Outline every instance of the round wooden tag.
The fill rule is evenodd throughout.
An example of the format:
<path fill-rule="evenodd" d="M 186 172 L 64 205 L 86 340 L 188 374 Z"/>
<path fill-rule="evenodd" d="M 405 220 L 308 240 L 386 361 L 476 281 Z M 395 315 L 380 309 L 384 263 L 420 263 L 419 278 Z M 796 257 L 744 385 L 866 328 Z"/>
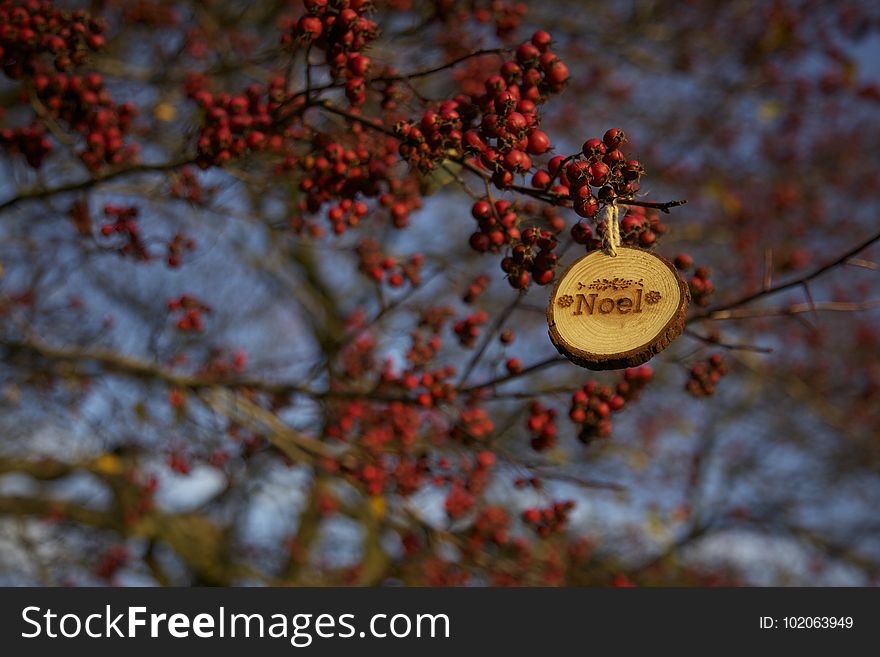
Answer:
<path fill-rule="evenodd" d="M 597 250 L 577 260 L 560 277 L 550 297 L 547 313 L 550 339 L 562 355 L 581 366 L 596 370 L 615 369 L 640 365 L 661 351 L 682 332 L 690 298 L 688 287 L 669 261 L 649 251 L 631 247 L 618 247 L 616 257 Z"/>

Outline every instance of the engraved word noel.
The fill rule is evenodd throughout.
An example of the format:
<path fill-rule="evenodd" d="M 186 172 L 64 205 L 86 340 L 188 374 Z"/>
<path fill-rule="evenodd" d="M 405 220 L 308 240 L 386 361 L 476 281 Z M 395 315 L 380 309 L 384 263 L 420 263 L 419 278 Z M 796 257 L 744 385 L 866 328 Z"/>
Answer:
<path fill-rule="evenodd" d="M 573 295 L 568 294 L 558 297 L 557 304 L 562 308 L 573 307 L 572 315 L 584 315 L 591 316 L 595 314 L 607 315 L 615 312 L 620 314 L 639 313 L 643 312 L 643 304 L 652 305 L 657 304 L 662 298 L 660 292 L 653 290 L 645 292 L 643 279 L 635 280 L 616 277 L 612 279 L 597 279 L 587 285 L 581 282 L 576 283 L 578 290 L 587 290 Z M 624 293 L 611 296 L 599 296 L 616 292 Z"/>

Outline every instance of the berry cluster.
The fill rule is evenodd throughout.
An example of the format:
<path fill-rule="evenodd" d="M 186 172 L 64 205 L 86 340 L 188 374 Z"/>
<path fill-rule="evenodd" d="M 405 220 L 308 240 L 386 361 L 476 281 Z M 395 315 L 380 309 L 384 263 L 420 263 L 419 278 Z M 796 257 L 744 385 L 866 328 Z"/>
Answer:
<path fill-rule="evenodd" d="M 91 18 L 88 12 L 81 10 L 72 11 L 56 8 L 52 3 L 38 0 L 1 0 L 0 5 L 0 56 L 5 74 L 12 79 L 20 79 L 27 75 L 32 75 L 39 67 L 39 57 L 44 54 L 52 56 L 56 70 L 63 71 L 83 62 L 88 51 L 100 49 L 105 43 L 104 24 L 101 20 Z"/>
<path fill-rule="evenodd" d="M 473 508 L 475 501 L 473 494 L 467 491 L 460 483 L 456 483 L 451 488 L 446 497 L 444 504 L 444 508 L 448 517 L 453 520 L 460 518 Z"/>
<path fill-rule="evenodd" d="M 102 554 L 99 562 L 95 568 L 94 572 L 96 576 L 102 579 L 109 580 L 129 561 L 130 555 L 125 545 L 115 544 L 111 546 Z"/>
<path fill-rule="evenodd" d="M 26 159 L 29 165 L 34 168 L 40 168 L 45 157 L 52 151 L 53 146 L 51 141 L 41 126 L 35 124 L 27 127 L 7 128 L 0 130 L 0 145 L 12 152 L 22 154 Z"/>
<path fill-rule="evenodd" d="M 491 173 L 494 184 L 500 188 L 510 187 L 515 175 L 525 173 L 532 168 L 531 155 L 542 155 L 551 148 L 549 137 L 540 128 L 538 106 L 547 100 L 548 94 L 560 92 L 569 78 L 568 67 L 550 50 L 551 38 L 547 32 L 539 31 L 517 49 L 515 59 L 503 62 L 498 73 L 485 80 L 485 94 L 474 98 L 474 103 L 480 110 L 481 120 L 478 128 L 467 130 L 463 136 L 464 152 L 476 157 L 478 162 Z"/>
<path fill-rule="evenodd" d="M 494 184 L 500 188 L 510 187 L 516 174 L 524 174 L 532 168 L 532 155 L 542 155 L 551 148 L 549 137 L 540 128 L 539 105 L 547 100 L 548 94 L 561 91 L 568 78 L 568 69 L 550 49 L 551 37 L 545 32 L 536 32 L 530 42 L 524 43 L 518 48 L 515 59 L 503 62 L 498 73 L 484 80 L 484 92 L 470 96 L 461 94 L 426 112 L 418 126 L 410 122 L 399 123 L 395 129 L 401 141 L 399 152 L 403 158 L 424 171 L 429 171 L 455 151 L 474 158 L 474 162 L 491 173 Z"/>
<path fill-rule="evenodd" d="M 170 312 L 177 313 L 182 315 L 176 324 L 177 328 L 182 331 L 201 332 L 204 327 L 202 315 L 212 312 L 210 307 L 191 295 L 184 294 L 168 301 L 167 307 Z"/>
<path fill-rule="evenodd" d="M 361 105 L 365 99 L 365 79 L 370 67 L 370 59 L 361 53 L 379 34 L 378 25 L 366 15 L 373 5 L 369 0 L 305 0 L 305 7 L 308 13 L 291 26 L 282 38 L 282 42 L 288 44 L 306 44 L 323 50 L 332 75 L 336 79 L 344 78 L 346 82 L 345 93 L 352 106 Z"/>
<path fill-rule="evenodd" d="M 180 450 L 175 448 L 169 452 L 167 462 L 169 469 L 183 475 L 189 474 L 191 470 L 191 464 L 189 458 Z"/>
<path fill-rule="evenodd" d="M 622 378 L 613 389 L 605 385 L 600 385 L 593 381 L 588 382 L 573 394 L 568 417 L 579 427 L 578 440 L 587 445 L 595 438 L 604 438 L 610 436 L 612 429 L 611 415 L 623 408 L 626 402 L 634 400 L 642 389 L 652 378 L 654 372 L 650 366 L 645 365 L 625 370 Z"/>
<path fill-rule="evenodd" d="M 367 141 L 362 133 L 356 132 L 359 142 L 357 146 L 348 148 L 326 135 L 317 132 L 312 138 L 309 152 L 298 159 L 290 155 L 285 162 L 285 168 L 297 168 L 300 175 L 299 187 L 305 196 L 300 202 L 301 210 L 313 214 L 320 212 L 324 204 L 334 202 L 327 215 L 334 233 L 341 234 L 349 227 L 357 226 L 369 210 L 365 201 L 354 200 L 360 195 L 367 197 L 378 197 L 380 206 L 388 209 L 394 227 L 403 228 L 408 225 L 409 213 L 421 206 L 421 200 L 411 181 L 401 181 L 392 169 L 396 159 L 396 140 L 384 136 L 378 141 Z"/>
<path fill-rule="evenodd" d="M 551 231 L 528 227 L 522 233 L 520 242 L 511 249 L 511 255 L 502 259 L 501 268 L 508 276 L 508 282 L 513 288 L 522 290 L 527 288 L 531 280 L 540 285 L 546 285 L 552 282 L 558 258 L 554 251 L 557 245 L 557 239 Z"/>
<path fill-rule="evenodd" d="M 140 518 L 149 513 L 155 508 L 155 501 L 154 496 L 159 486 L 158 479 L 154 476 L 145 477 L 140 473 L 136 471 L 129 471 L 126 475 L 129 482 L 135 487 L 136 495 L 123 510 L 123 522 L 128 525 L 132 525 L 137 522 Z"/>
<path fill-rule="evenodd" d="M 439 334 L 435 332 L 426 337 L 422 331 L 413 331 L 411 334 L 411 345 L 406 354 L 406 360 L 415 368 L 423 367 L 429 363 L 435 356 L 437 352 L 442 346 L 442 340 Z M 396 377 L 389 371 L 387 375 L 383 371 L 383 380 L 394 381 Z"/>
<path fill-rule="evenodd" d="M 396 378 L 388 372 L 383 373 L 383 383 L 397 384 L 409 391 L 419 391 L 415 398 L 418 404 L 423 407 L 432 407 L 443 401 L 452 401 L 456 395 L 455 387 L 450 380 L 456 373 L 456 368 L 450 365 L 431 371 L 425 371 L 420 374 L 413 369 L 404 370 L 400 376 Z"/>
<path fill-rule="evenodd" d="M 214 192 L 213 188 L 204 188 L 199 181 L 194 170 L 191 167 L 187 166 L 182 168 L 177 175 L 173 175 L 173 182 L 171 183 L 169 192 L 172 197 L 185 200 L 194 205 L 201 205 L 207 201 L 209 193 Z"/>
<path fill-rule="evenodd" d="M 467 97 L 461 96 L 456 99 L 443 101 L 436 110 L 429 110 L 424 113 L 418 126 L 411 122 L 403 121 L 396 124 L 394 130 L 401 143 L 398 148 L 401 157 L 424 173 L 434 169 L 438 162 L 442 162 L 451 151 L 461 150 L 463 124 L 465 120 L 472 120 L 475 112 Z"/>
<path fill-rule="evenodd" d="M 487 543 L 498 546 L 506 545 L 510 541 L 509 528 L 512 519 L 506 509 L 498 505 L 490 504 L 481 508 L 468 531 L 466 547 L 468 551 L 475 552 L 483 549 Z"/>
<path fill-rule="evenodd" d="M 181 263 L 181 259 L 184 251 L 193 251 L 196 247 L 196 243 L 194 239 L 187 237 L 182 232 L 176 232 L 174 236 L 167 246 L 167 263 L 169 267 L 178 267 Z"/>
<path fill-rule="evenodd" d="M 204 378 L 221 378 L 241 374 L 244 370 L 247 364 L 247 352 L 241 349 L 230 350 L 222 348 L 213 348 L 206 358 L 205 362 L 200 365 L 197 371 Z"/>
<path fill-rule="evenodd" d="M 699 306 L 704 307 L 708 305 L 715 290 L 714 285 L 710 279 L 710 270 L 704 266 L 700 266 L 695 268 L 693 275 L 689 278 L 688 283 L 692 299 Z M 694 265 L 693 260 L 691 256 L 687 254 L 679 254 L 674 261 L 675 267 L 682 271 L 687 271 Z"/>
<path fill-rule="evenodd" d="M 506 0 L 470 0 L 466 2 L 459 2 L 455 0 L 432 0 L 432 19 L 443 23 L 447 30 L 452 29 L 463 24 L 472 19 L 480 23 L 494 23 L 497 37 L 503 38 L 514 32 L 520 25 L 527 11 L 527 5 L 522 2 L 510 2 Z"/>
<path fill-rule="evenodd" d="M 530 507 L 523 511 L 522 516 L 523 522 L 532 529 L 541 537 L 547 537 L 554 533 L 560 533 L 564 531 L 569 515 L 576 503 L 571 500 L 556 502 L 546 508 Z"/>
<path fill-rule="evenodd" d="M 125 3 L 123 10 L 124 21 L 132 23 L 138 23 L 146 26 L 167 27 L 178 25 L 182 22 L 183 17 L 180 9 L 161 0 L 137 0 Z"/>
<path fill-rule="evenodd" d="M 520 238 L 520 232 L 517 226 L 519 222 L 515 206 L 506 200 L 498 200 L 492 203 L 484 198 L 475 202 L 470 212 L 478 224 L 479 231 L 472 234 L 469 239 L 470 247 L 478 252 L 497 251 L 504 245 Z"/>
<path fill-rule="evenodd" d="M 142 238 L 137 220 L 138 208 L 134 206 L 118 206 L 109 204 L 104 207 L 104 214 L 108 217 L 113 217 L 114 221 L 102 224 L 100 228 L 101 234 L 106 237 L 115 234 L 122 236 L 125 240 L 119 248 L 120 253 L 124 255 L 131 255 L 141 260 L 149 260 L 150 258 Z"/>
<path fill-rule="evenodd" d="M 620 222 L 621 242 L 626 245 L 639 246 L 643 248 L 650 248 L 655 245 L 659 237 L 668 232 L 668 226 L 661 222 L 659 211 L 651 211 L 639 206 L 630 206 L 626 214 Z"/>
<path fill-rule="evenodd" d="M 716 353 L 707 358 L 705 361 L 697 364 L 692 367 L 689 373 L 689 378 L 685 386 L 686 391 L 695 397 L 701 397 L 710 396 L 715 393 L 716 386 L 723 375 L 727 373 L 728 369 L 721 356 Z"/>
<path fill-rule="evenodd" d="M 478 310 L 465 318 L 456 322 L 452 327 L 457 336 L 460 344 L 466 348 L 470 348 L 474 346 L 477 338 L 480 334 L 482 325 L 488 321 L 488 314 L 483 310 Z"/>
<path fill-rule="evenodd" d="M 329 438 L 343 442 L 356 442 L 369 451 L 374 465 L 382 458 L 383 452 L 394 446 L 407 449 L 414 444 L 418 435 L 418 409 L 398 402 L 392 402 L 386 406 L 367 403 L 361 400 L 352 400 L 338 406 L 336 413 L 337 420 L 327 427 L 326 434 Z M 369 478 L 377 480 L 375 476 Z"/>
<path fill-rule="evenodd" d="M 414 254 L 404 261 L 390 256 L 383 255 L 379 241 L 370 237 L 360 239 L 356 247 L 360 271 L 367 275 L 378 283 L 385 282 L 390 286 L 396 288 L 402 287 L 407 280 L 414 286 L 418 286 L 421 282 L 421 268 L 424 261 L 423 255 L 419 253 Z"/>
<path fill-rule="evenodd" d="M 594 233 L 591 227 L 582 221 L 580 221 L 572 225 L 570 233 L 572 239 L 574 243 L 585 245 L 588 253 L 602 248 L 603 244 L 602 238 Z"/>
<path fill-rule="evenodd" d="M 533 401 L 529 407 L 529 416 L 527 422 L 527 426 L 529 431 L 533 436 L 530 442 L 531 447 L 536 451 L 543 451 L 552 448 L 556 444 L 558 432 L 558 428 L 556 422 L 557 413 L 556 409 L 550 408 L 545 406 L 539 401 Z"/>
<path fill-rule="evenodd" d="M 484 274 L 478 274 L 471 282 L 462 298 L 463 302 L 470 305 L 475 303 L 485 290 L 489 284 L 490 280 L 488 275 Z"/>
<path fill-rule="evenodd" d="M 625 132 L 616 128 L 607 130 L 602 139 L 592 138 L 583 143 L 582 152 L 571 157 L 555 156 L 549 160 L 547 170 L 539 169 L 532 178 L 532 184 L 539 189 L 548 189 L 556 195 L 558 203 L 572 206 L 579 216 L 585 218 L 595 218 L 603 203 L 611 203 L 618 199 L 632 198 L 639 189 L 639 179 L 645 171 L 638 160 L 626 158 L 620 148 L 626 140 Z M 591 235 L 582 230 L 578 236 L 584 244 Z M 632 233 L 639 227 L 635 216 L 629 229 Z M 644 246 L 650 246 L 654 242 L 648 237 L 640 243 Z M 643 227 L 639 232 L 643 233 L 648 229 Z"/>
<path fill-rule="evenodd" d="M 460 410 L 458 423 L 453 428 L 450 433 L 450 437 L 457 442 L 466 444 L 474 442 L 481 442 L 494 431 L 494 424 L 489 414 L 484 407 L 472 403 Z"/>
<path fill-rule="evenodd" d="M 197 165 L 204 169 L 212 165 L 221 166 L 231 160 L 248 152 L 256 152 L 269 148 L 279 149 L 283 142 L 281 135 L 273 134 L 273 124 L 272 113 L 279 105 L 275 98 L 283 95 L 285 84 L 283 77 L 278 76 L 271 78 L 267 93 L 257 84 L 250 85 L 243 94 L 232 95 L 227 93 L 212 94 L 206 88 L 189 85 L 190 94 L 205 114 L 198 142 Z"/>
<path fill-rule="evenodd" d="M 455 475 L 448 475 L 438 479 L 438 483 L 444 480 L 452 484 L 444 504 L 444 507 L 449 518 L 454 520 L 463 516 L 475 506 L 475 496 L 484 490 L 488 482 L 490 472 L 496 461 L 496 457 L 494 453 L 485 450 L 478 453 L 472 463 L 464 461 L 461 465 L 462 473 Z"/>
<path fill-rule="evenodd" d="M 138 152 L 137 144 L 125 144 L 124 139 L 136 114 L 136 108 L 130 101 L 117 106 L 104 86 L 103 77 L 98 73 L 93 72 L 85 75 L 62 73 L 49 74 L 37 73 L 33 79 L 34 89 L 39 99 L 52 116 L 61 120 L 83 135 L 85 148 L 79 155 L 84 164 L 92 170 L 96 170 L 104 164 L 119 165 L 135 158 Z"/>

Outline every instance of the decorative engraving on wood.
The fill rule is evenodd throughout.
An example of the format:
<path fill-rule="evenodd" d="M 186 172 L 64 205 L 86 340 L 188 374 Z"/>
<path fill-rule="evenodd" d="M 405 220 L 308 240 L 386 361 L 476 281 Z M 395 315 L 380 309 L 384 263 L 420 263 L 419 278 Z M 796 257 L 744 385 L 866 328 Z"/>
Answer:
<path fill-rule="evenodd" d="M 547 311 L 550 339 L 560 352 L 578 365 L 597 370 L 614 369 L 636 366 L 645 362 L 665 348 L 683 329 L 690 296 L 688 288 L 669 261 L 646 250 L 630 247 L 620 247 L 615 258 L 597 250 L 576 261 L 560 277 L 550 297 Z"/>

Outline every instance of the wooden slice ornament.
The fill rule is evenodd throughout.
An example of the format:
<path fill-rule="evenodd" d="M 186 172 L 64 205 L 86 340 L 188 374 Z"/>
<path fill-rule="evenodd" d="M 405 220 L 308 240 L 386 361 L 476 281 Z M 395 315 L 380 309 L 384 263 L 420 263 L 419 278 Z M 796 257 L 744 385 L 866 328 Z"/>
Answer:
<path fill-rule="evenodd" d="M 641 248 L 619 246 L 616 208 L 606 214 L 607 251 L 595 251 L 574 262 L 560 277 L 550 297 L 547 313 L 550 339 L 562 355 L 580 366 L 595 370 L 616 369 L 640 365 L 667 347 L 683 331 L 690 295 L 688 287 L 669 260 Z"/>

